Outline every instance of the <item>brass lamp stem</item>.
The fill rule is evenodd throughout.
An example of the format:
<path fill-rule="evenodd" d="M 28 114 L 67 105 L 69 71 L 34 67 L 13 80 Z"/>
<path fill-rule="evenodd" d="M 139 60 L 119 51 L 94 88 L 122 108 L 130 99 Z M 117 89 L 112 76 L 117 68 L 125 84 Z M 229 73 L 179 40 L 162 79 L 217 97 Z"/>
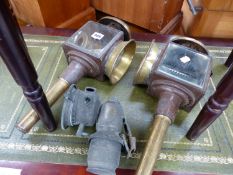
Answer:
<path fill-rule="evenodd" d="M 48 100 L 49 105 L 52 106 L 58 99 L 68 88 L 70 86 L 68 82 L 61 78 L 59 78 L 57 82 L 54 84 L 52 88 L 50 88 L 46 94 L 46 96 Z M 22 118 L 22 120 L 18 123 L 16 127 L 21 131 L 25 133 L 27 133 L 34 125 L 39 119 L 39 118 L 35 111 L 33 110 L 32 110 Z"/>
<path fill-rule="evenodd" d="M 136 175 L 151 175 L 156 162 L 161 150 L 161 147 L 168 128 L 172 123 L 175 118 L 176 111 L 178 110 L 182 100 L 178 94 L 169 92 L 170 91 L 165 91 L 161 90 L 159 94 L 160 94 L 160 97 L 157 106 L 156 112 L 157 114 L 152 124 L 152 126 L 149 138 L 139 164 L 138 168 L 136 172 Z M 157 89 L 161 88 L 158 85 Z"/>
<path fill-rule="evenodd" d="M 151 175 L 153 171 L 154 166 L 160 153 L 161 147 L 165 136 L 169 126 L 171 124 L 171 120 L 169 117 L 162 115 L 156 115 L 152 125 L 151 132 L 147 143 L 137 170 L 136 173 L 136 175 Z"/>
<path fill-rule="evenodd" d="M 80 64 L 80 63 L 75 61 L 71 61 L 69 65 L 64 71 L 61 75 L 57 82 L 50 88 L 46 94 L 48 101 L 50 107 L 60 98 L 69 87 L 71 84 L 75 83 L 85 75 L 86 71 L 85 72 L 85 67 Z M 36 123 L 39 119 L 39 118 L 33 109 L 28 114 L 26 114 L 16 126 L 18 129 L 24 133 L 27 133 Z"/>

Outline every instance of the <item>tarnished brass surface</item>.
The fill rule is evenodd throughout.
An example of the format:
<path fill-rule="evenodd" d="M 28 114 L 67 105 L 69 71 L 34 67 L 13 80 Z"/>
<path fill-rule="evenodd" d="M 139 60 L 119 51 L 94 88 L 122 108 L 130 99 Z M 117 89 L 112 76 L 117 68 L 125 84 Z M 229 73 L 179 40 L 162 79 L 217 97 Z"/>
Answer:
<path fill-rule="evenodd" d="M 129 36 L 129 40 L 131 37 L 131 31 L 128 25 L 123 21 L 117 18 L 110 16 L 106 16 L 102 18 L 98 21 L 98 22 L 102 24 L 103 20 L 107 19 L 108 20 L 114 21 L 118 23 L 124 27 L 124 28 L 127 32 Z M 110 24 L 111 26 L 111 23 Z"/>
<path fill-rule="evenodd" d="M 155 61 L 156 60 L 159 53 L 159 49 L 157 45 L 153 40 L 148 50 L 139 67 L 135 75 L 134 80 L 134 84 L 147 84 L 147 81 L 153 65 Z"/>
<path fill-rule="evenodd" d="M 122 77 L 125 73 L 130 65 L 134 56 L 136 48 L 136 44 L 134 40 L 129 40 L 131 41 L 121 42 L 115 46 L 115 47 L 110 54 L 108 59 L 105 65 L 105 73 L 109 78 L 112 84 L 114 84 L 118 82 Z"/>
<path fill-rule="evenodd" d="M 158 156 L 159 156 L 162 144 L 168 128 L 171 123 L 171 120 L 167 117 L 163 115 L 157 115 L 154 120 L 152 126 L 150 135 L 147 143 L 142 156 L 138 167 L 136 173 L 136 175 L 150 175 L 153 173 L 153 169 L 157 160 Z"/>
<path fill-rule="evenodd" d="M 54 104 L 61 95 L 69 88 L 70 84 L 68 82 L 61 78 L 59 78 L 59 79 L 54 85 L 46 94 L 47 98 L 48 98 L 49 104 L 50 106 Z"/>
<path fill-rule="evenodd" d="M 190 48 L 197 51 L 198 52 L 200 52 L 204 54 L 210 55 L 209 52 L 206 47 L 203 43 L 195 39 L 189 37 L 181 36 L 177 36 L 175 35 L 171 37 L 170 40 L 171 41 L 180 45 L 182 45 L 186 47 Z"/>
<path fill-rule="evenodd" d="M 64 79 L 60 78 L 46 94 L 47 99 L 50 106 L 52 106 L 58 99 L 68 88 L 70 86 Z M 21 131 L 25 133 L 27 133 L 35 124 L 39 119 L 39 118 L 35 111 L 32 109 L 29 113 L 22 118 L 22 120 L 18 123 L 16 127 Z"/>

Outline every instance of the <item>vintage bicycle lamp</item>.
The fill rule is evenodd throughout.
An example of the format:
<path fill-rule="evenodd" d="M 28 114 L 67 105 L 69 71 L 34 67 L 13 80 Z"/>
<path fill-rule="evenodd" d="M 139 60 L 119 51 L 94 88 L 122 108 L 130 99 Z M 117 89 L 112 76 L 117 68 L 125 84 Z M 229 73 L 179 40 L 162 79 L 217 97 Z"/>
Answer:
<path fill-rule="evenodd" d="M 64 95 L 64 101 L 61 116 L 61 128 L 64 130 L 68 128 L 68 127 L 77 126 L 78 124 L 78 129 L 76 133 L 76 136 L 80 137 L 87 136 L 89 135 L 84 131 L 84 130 L 86 126 L 94 126 L 98 118 L 99 112 L 101 106 L 101 102 L 98 94 L 95 88 L 91 87 L 86 87 L 83 91 L 79 89 L 77 89 L 75 85 L 71 85 Z"/>
<path fill-rule="evenodd" d="M 212 59 L 205 48 L 203 44 L 196 40 L 185 37 L 177 37 L 170 40 L 162 51 L 158 54 L 156 43 L 152 42 L 151 46 L 141 64 L 134 80 L 135 84 L 145 84 L 149 86 L 147 91 L 150 95 L 159 99 L 155 114 L 154 120 L 152 124 L 151 132 L 139 165 L 136 174 L 139 175 L 151 175 L 155 164 L 160 152 L 164 137 L 170 124 L 175 120 L 176 114 L 179 108 L 183 109 L 189 112 L 191 110 L 204 94 L 207 88 L 210 79 L 212 63 Z"/>
<path fill-rule="evenodd" d="M 72 84 L 76 84 L 78 80 L 84 76 L 92 77 L 100 80 L 104 80 L 105 75 L 109 78 L 111 83 L 114 84 L 120 80 L 127 70 L 132 60 L 135 53 L 136 44 L 134 40 L 123 41 L 129 38 L 123 37 L 126 36 L 130 36 L 128 28 L 125 28 L 124 33 L 121 29 L 126 25 L 121 21 L 112 17 L 108 18 L 104 17 L 99 23 L 91 21 L 88 22 L 72 35 L 63 45 L 63 49 L 68 61 L 69 65 L 60 76 L 58 80 L 50 90 L 45 94 L 51 107 L 57 100 L 68 88 Z M 17 128 L 23 132 L 28 132 L 31 128 L 39 119 L 35 112 L 32 110 L 18 123 Z"/>

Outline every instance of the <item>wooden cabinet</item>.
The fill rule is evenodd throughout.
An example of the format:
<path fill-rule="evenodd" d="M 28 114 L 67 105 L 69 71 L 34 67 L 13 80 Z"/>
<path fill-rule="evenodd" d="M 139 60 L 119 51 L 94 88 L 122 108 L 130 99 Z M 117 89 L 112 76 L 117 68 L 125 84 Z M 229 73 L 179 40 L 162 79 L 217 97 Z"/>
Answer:
<path fill-rule="evenodd" d="M 209 10 L 224 11 L 233 11 L 233 1 L 231 0 L 203 0 L 204 7 L 208 9 Z"/>
<path fill-rule="evenodd" d="M 159 32 L 165 28 L 168 24 L 172 27 L 176 24 L 182 20 L 181 8 L 184 0 L 142 0 L 144 1 L 138 0 L 123 0 L 125 1 L 119 0 L 91 0 L 92 6 L 98 10 L 111 15 L 119 18 L 131 23 L 149 30 L 155 32 Z M 166 29 L 169 30 L 169 28 Z"/>
<path fill-rule="evenodd" d="M 198 5 L 203 7 L 203 11 L 198 14 L 199 15 L 194 16 L 192 15 L 186 2 L 185 2 L 183 7 L 184 17 L 183 24 L 184 30 L 187 35 L 198 37 L 205 37 L 226 38 L 233 38 L 233 0 L 196 0 L 195 2 L 197 6 Z"/>
<path fill-rule="evenodd" d="M 19 19 L 35 26 L 57 27 L 68 28 L 77 28 L 84 24 L 87 20 L 95 20 L 95 11 L 93 7 L 90 7 L 90 3 L 89 0 L 10 0 L 13 8 L 14 12 Z"/>

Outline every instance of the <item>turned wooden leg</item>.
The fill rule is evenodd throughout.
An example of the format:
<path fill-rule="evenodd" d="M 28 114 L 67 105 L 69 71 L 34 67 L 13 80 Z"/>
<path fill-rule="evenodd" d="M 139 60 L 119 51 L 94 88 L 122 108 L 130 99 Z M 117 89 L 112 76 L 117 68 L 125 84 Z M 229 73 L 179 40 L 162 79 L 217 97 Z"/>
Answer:
<path fill-rule="evenodd" d="M 233 50 L 232 50 L 228 58 L 225 63 L 225 66 L 230 67 L 232 65 L 233 61 Z"/>
<path fill-rule="evenodd" d="M 0 3 L 0 54 L 3 60 L 14 79 L 18 85 L 22 87 L 25 96 L 32 107 L 37 113 L 48 131 L 52 131 L 56 129 L 56 124 L 49 106 L 45 95 L 41 86 L 37 80 L 37 74 L 29 55 L 27 51 L 26 45 L 19 27 L 16 21 L 10 8 L 9 2 L 6 0 L 1 0 Z"/>
<path fill-rule="evenodd" d="M 228 105 L 231 101 L 233 98 L 233 63 L 230 68 L 229 68 L 227 72 L 219 83 L 214 94 L 210 97 L 207 103 L 206 103 L 196 119 L 191 127 L 188 132 L 186 136 L 189 140 L 193 140 L 197 139 L 200 135 L 202 133 L 217 119 L 228 106 Z"/>

